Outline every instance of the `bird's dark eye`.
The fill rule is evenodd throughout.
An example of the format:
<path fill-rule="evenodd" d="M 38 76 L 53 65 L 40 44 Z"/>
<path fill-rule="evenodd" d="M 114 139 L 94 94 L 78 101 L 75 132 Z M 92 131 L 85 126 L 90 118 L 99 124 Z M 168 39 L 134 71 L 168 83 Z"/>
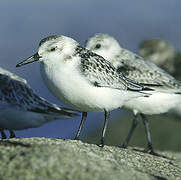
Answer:
<path fill-rule="evenodd" d="M 55 51 L 56 49 L 56 47 L 54 47 L 49 50 L 51 51 Z"/>
<path fill-rule="evenodd" d="M 95 48 L 98 49 L 101 47 L 101 44 L 96 44 Z"/>

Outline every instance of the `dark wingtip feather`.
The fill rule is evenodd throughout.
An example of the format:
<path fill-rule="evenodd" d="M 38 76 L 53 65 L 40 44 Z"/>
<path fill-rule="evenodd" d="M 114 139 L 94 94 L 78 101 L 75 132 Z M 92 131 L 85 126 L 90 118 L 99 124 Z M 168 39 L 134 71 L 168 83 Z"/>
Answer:
<path fill-rule="evenodd" d="M 142 87 L 142 89 L 133 89 L 128 87 L 127 90 L 132 91 L 138 91 L 136 92 L 145 91 L 156 91 L 154 89 L 146 87 Z"/>
<path fill-rule="evenodd" d="M 154 89 L 146 87 L 143 87 L 142 91 L 156 91 Z"/>
<path fill-rule="evenodd" d="M 141 83 L 139 84 L 143 86 L 154 87 L 160 87 L 164 85 L 158 84 L 149 84 L 145 83 Z"/>
<path fill-rule="evenodd" d="M 181 92 L 176 92 L 173 94 L 181 94 Z"/>
<path fill-rule="evenodd" d="M 75 117 L 79 116 L 81 115 L 75 112 L 64 112 L 64 114 L 68 116 Z"/>

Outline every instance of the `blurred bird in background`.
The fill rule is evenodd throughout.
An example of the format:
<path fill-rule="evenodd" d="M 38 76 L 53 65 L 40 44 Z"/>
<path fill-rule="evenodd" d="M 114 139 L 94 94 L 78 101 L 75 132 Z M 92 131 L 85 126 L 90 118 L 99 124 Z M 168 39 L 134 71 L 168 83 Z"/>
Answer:
<path fill-rule="evenodd" d="M 23 130 L 23 129 L 39 127 L 44 124 L 51 121 L 59 119 L 63 119 L 72 118 L 78 115 L 76 111 L 54 104 L 39 96 L 31 89 L 26 80 L 0 67 L 0 131 L 3 140 L 7 138 L 3 130 L 9 130 L 10 134 L 10 138 L 16 137 L 13 130 Z"/>

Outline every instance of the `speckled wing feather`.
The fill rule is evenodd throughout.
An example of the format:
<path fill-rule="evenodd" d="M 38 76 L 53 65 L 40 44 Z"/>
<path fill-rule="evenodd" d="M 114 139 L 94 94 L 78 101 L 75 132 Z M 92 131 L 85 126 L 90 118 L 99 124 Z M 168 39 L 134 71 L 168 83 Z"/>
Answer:
<path fill-rule="evenodd" d="M 23 109 L 27 111 L 31 111 L 33 112 L 49 114 L 53 113 L 53 114 L 57 113 L 57 115 L 61 113 L 62 115 L 73 116 L 77 115 L 73 110 L 61 107 L 51 103 L 40 97 L 34 93 L 25 80 L 7 71 L 0 68 L 0 99 L 1 103 L 3 103 L 7 104 L 14 105 L 18 108 Z"/>
<path fill-rule="evenodd" d="M 160 89 L 167 90 L 176 90 L 180 89 L 181 91 L 181 84 L 173 77 L 163 70 L 158 67 L 154 64 L 150 62 L 145 60 L 141 57 L 125 49 L 122 49 L 120 53 L 120 55 L 115 57 L 115 61 L 116 61 L 120 62 L 117 65 L 117 71 L 123 73 L 126 77 L 131 79 L 137 82 L 146 86 L 153 87 Z"/>
<path fill-rule="evenodd" d="M 144 87 L 132 81 L 120 74 L 116 72 L 116 69 L 107 61 L 102 57 L 88 50 L 81 47 L 77 47 L 76 52 L 79 56 L 81 59 L 81 67 L 82 73 L 87 79 L 90 83 L 96 86 L 101 87 L 105 87 L 123 90 L 125 90 L 140 91 L 144 89 Z"/>

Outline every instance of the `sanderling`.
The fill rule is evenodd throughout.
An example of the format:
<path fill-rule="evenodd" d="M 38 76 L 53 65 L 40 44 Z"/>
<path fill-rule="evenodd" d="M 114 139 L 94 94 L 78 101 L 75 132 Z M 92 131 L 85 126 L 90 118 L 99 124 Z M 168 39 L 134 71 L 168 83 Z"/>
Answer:
<path fill-rule="evenodd" d="M 10 138 L 15 137 L 13 130 L 23 130 L 23 129 L 39 127 L 45 123 L 53 120 L 65 118 L 70 118 L 79 114 L 70 109 L 59 106 L 51 103 L 36 94 L 30 87 L 27 83 L 26 80 L 0 67 L 0 118 L 1 116 L 0 123 L 0 130 L 2 139 L 6 139 L 6 135 L 3 130 L 9 130 L 10 134 Z"/>
<path fill-rule="evenodd" d="M 125 49 L 121 48 L 118 42 L 112 37 L 106 34 L 97 34 L 89 39 L 86 44 L 86 48 L 104 57 L 106 60 L 110 61 L 117 70 L 117 72 L 121 72 L 125 76 L 131 79 L 136 82 L 151 88 L 155 89 L 151 96 L 146 98 L 144 97 L 135 98 L 129 101 L 125 102 L 124 108 L 125 107 L 133 110 L 135 116 L 133 120 L 132 126 L 127 137 L 122 146 L 123 147 L 127 147 L 128 143 L 137 124 L 138 113 L 140 114 L 144 123 L 146 131 L 148 142 L 148 150 L 150 153 L 154 153 L 151 141 L 151 138 L 147 119 L 145 115 L 150 115 L 163 113 L 167 112 L 178 105 L 181 101 L 181 96 L 178 94 L 181 94 L 181 84 L 170 75 L 163 70 L 158 67 L 154 64 L 148 61 L 146 61 L 141 57 Z"/>
<path fill-rule="evenodd" d="M 39 61 L 41 62 L 40 66 L 41 74 L 45 84 L 52 93 L 63 103 L 77 110 L 82 112 L 82 119 L 77 133 L 75 139 L 79 138 L 82 127 L 87 116 L 87 112 L 105 112 L 105 117 L 104 126 L 102 132 L 101 142 L 100 146 L 104 147 L 104 138 L 106 130 L 110 112 L 112 110 L 122 106 L 124 102 L 130 99 L 142 96 L 149 96 L 142 91 L 150 89 L 144 87 L 132 81 L 117 73 L 115 68 L 107 61 L 106 61 L 100 56 L 82 47 L 74 40 L 68 37 L 55 35 L 56 36 L 50 36 L 40 41 L 38 53 L 37 53 L 26 60 L 22 62 L 17 65 L 18 67 L 35 61 Z"/>

